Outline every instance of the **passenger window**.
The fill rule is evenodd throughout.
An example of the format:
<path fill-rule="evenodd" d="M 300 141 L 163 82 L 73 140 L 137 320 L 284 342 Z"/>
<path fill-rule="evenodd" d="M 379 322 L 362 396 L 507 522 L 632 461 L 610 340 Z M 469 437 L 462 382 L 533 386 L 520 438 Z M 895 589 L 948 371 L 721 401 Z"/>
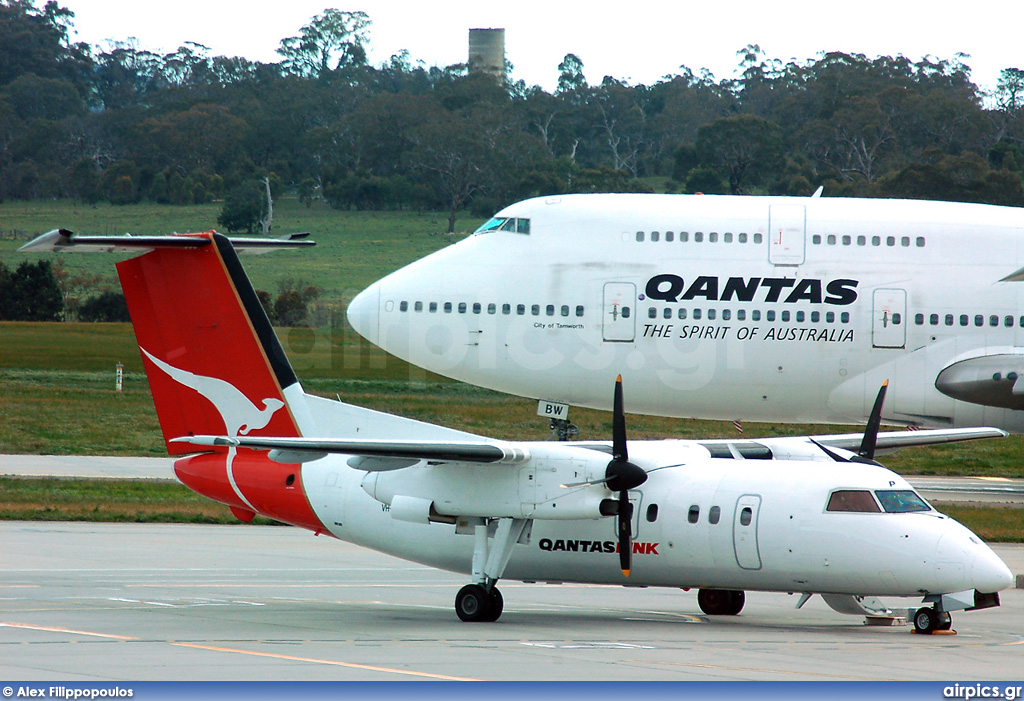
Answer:
<path fill-rule="evenodd" d="M 651 307 L 648 311 L 648 317 L 652 319 L 656 319 L 657 317 L 657 309 L 653 307 Z"/>
<path fill-rule="evenodd" d="M 1013 327 L 1014 325 L 1014 317 L 1007 315 L 1004 319 L 1004 325 L 1007 327 Z"/>
<path fill-rule="evenodd" d="M 760 321 L 761 319 L 761 311 L 759 310 L 752 310 L 751 315 L 751 320 L 754 321 Z"/>
<path fill-rule="evenodd" d="M 678 318 L 681 320 L 685 320 L 687 317 L 687 310 L 684 308 L 680 308 L 678 311 Z"/>
<path fill-rule="evenodd" d="M 584 312 L 585 310 L 583 305 L 577 305 L 575 309 L 575 313 L 576 317 L 582 317 L 584 316 Z"/>
<path fill-rule="evenodd" d="M 510 315 L 511 313 L 511 305 L 508 303 L 504 303 L 502 306 L 502 314 L 505 315 Z"/>
<path fill-rule="evenodd" d="M 965 314 L 961 314 L 959 318 L 959 322 L 960 326 L 964 327 L 969 325 L 969 316 Z"/>
<path fill-rule="evenodd" d="M 561 316 L 564 317 L 568 317 L 570 313 L 570 309 L 568 305 L 562 305 L 560 311 Z"/>
<path fill-rule="evenodd" d="M 847 235 L 843 235 L 842 238 L 842 243 L 845 247 L 851 245 L 851 236 Z"/>
<path fill-rule="evenodd" d="M 716 318 L 716 310 L 714 309 L 709 309 L 707 313 L 707 319 L 710 320 L 715 320 Z"/>
<path fill-rule="evenodd" d="M 746 311 L 742 309 L 738 310 L 737 311 L 737 317 L 736 317 L 738 321 L 745 321 L 746 319 Z"/>
<path fill-rule="evenodd" d="M 682 242 L 687 242 L 688 240 L 688 232 L 680 232 L 679 237 L 679 241 Z"/>
<path fill-rule="evenodd" d="M 924 315 L 921 313 L 917 313 L 915 316 L 915 324 L 920 326 L 924 324 Z"/>
<path fill-rule="evenodd" d="M 438 309 L 438 303 L 436 302 L 430 302 L 428 308 L 430 313 L 436 313 Z"/>
<path fill-rule="evenodd" d="M 770 322 L 774 322 L 776 317 L 776 314 L 774 310 L 768 310 L 766 313 L 766 320 Z"/>
<path fill-rule="evenodd" d="M 719 506 L 712 506 L 709 511 L 709 523 L 713 525 L 718 524 L 720 520 L 721 510 Z"/>
<path fill-rule="evenodd" d="M 690 505 L 688 512 L 688 523 L 695 524 L 699 521 L 700 509 L 698 505 Z"/>
<path fill-rule="evenodd" d="M 930 511 L 931 507 L 919 496 L 913 490 L 877 490 L 875 493 L 882 505 L 882 507 L 886 513 L 906 513 L 913 512 Z"/>
<path fill-rule="evenodd" d="M 945 317 L 944 321 L 946 326 L 953 326 L 954 324 L 954 316 L 951 314 L 946 314 Z"/>
<path fill-rule="evenodd" d="M 629 306 L 624 306 L 621 310 L 621 314 L 624 319 L 629 318 L 631 314 L 631 310 Z"/>
<path fill-rule="evenodd" d="M 665 241 L 668 242 L 673 242 L 674 238 L 674 234 L 672 231 L 669 231 L 665 232 Z"/>
<path fill-rule="evenodd" d="M 554 305 L 546 305 L 546 315 L 549 316 L 554 316 L 555 312 L 555 308 Z"/>
<path fill-rule="evenodd" d="M 712 232 L 708 234 L 708 239 L 710 243 L 714 243 L 718 242 L 718 236 L 719 236 L 717 232 Z"/>
<path fill-rule="evenodd" d="M 745 507 L 741 510 L 740 517 L 740 521 L 741 525 L 745 527 L 750 525 L 752 521 L 752 509 L 749 507 Z"/>
<path fill-rule="evenodd" d="M 857 245 L 860 246 L 865 246 L 866 244 L 866 237 L 862 235 L 861 235 L 857 237 Z"/>
<path fill-rule="evenodd" d="M 812 236 L 812 244 L 816 245 L 820 245 L 822 241 L 822 239 L 821 235 L 816 234 Z"/>
<path fill-rule="evenodd" d="M 668 307 L 666 307 L 663 311 L 663 318 L 666 319 L 672 319 L 673 313 L 672 314 L 672 309 Z"/>
<path fill-rule="evenodd" d="M 703 240 L 703 236 L 704 236 L 702 232 L 696 232 L 694 235 L 694 241 L 697 242 L 702 242 Z"/>
<path fill-rule="evenodd" d="M 999 326 L 999 317 L 996 315 L 991 315 L 989 318 L 989 325 L 993 327 L 995 327 Z"/>
<path fill-rule="evenodd" d="M 423 308 L 423 304 L 422 301 L 416 301 L 414 304 L 414 311 L 418 312 L 422 312 Z"/>
<path fill-rule="evenodd" d="M 753 236 L 753 243 L 756 244 L 761 244 L 763 240 L 763 235 L 760 233 L 755 233 Z"/>
<path fill-rule="evenodd" d="M 723 235 L 723 241 L 726 243 L 731 243 L 733 240 L 733 234 L 728 232 Z"/>
<path fill-rule="evenodd" d="M 835 319 L 835 315 L 834 312 L 828 311 L 830 312 L 826 312 L 826 322 L 829 323 L 834 323 Z M 922 319 L 923 321 L 923 316 Z"/>
<path fill-rule="evenodd" d="M 497 308 L 495 303 L 489 303 L 487 308 L 488 314 L 496 314 Z"/>
<path fill-rule="evenodd" d="M 443 308 L 445 313 L 451 313 L 452 311 L 452 303 L 450 302 L 445 302 Z"/>
<path fill-rule="evenodd" d="M 812 311 L 810 317 L 810 321 L 813 323 L 818 323 L 820 320 L 820 312 L 816 311 Z"/>
<path fill-rule="evenodd" d="M 726 310 L 722 310 L 722 319 L 723 321 L 727 321 L 731 319 L 731 311 L 728 309 L 724 309 Z"/>
<path fill-rule="evenodd" d="M 652 231 L 650 235 L 650 240 L 653 242 L 658 242 L 660 238 L 660 233 L 656 231 Z"/>
<path fill-rule="evenodd" d="M 919 247 L 924 247 L 925 245 L 925 238 L 923 237 L 917 237 L 916 240 L 916 246 Z"/>
<path fill-rule="evenodd" d="M 850 320 L 850 316 L 849 312 L 842 312 L 840 316 L 840 321 L 844 324 L 848 324 Z"/>
<path fill-rule="evenodd" d="M 408 302 L 406 301 L 401 301 L 399 307 L 401 312 L 407 312 L 408 310 Z"/>
<path fill-rule="evenodd" d="M 837 240 L 835 235 L 828 235 L 827 240 L 828 245 L 835 245 Z"/>
<path fill-rule="evenodd" d="M 905 236 L 901 238 L 901 245 L 904 247 L 909 247 L 910 243 L 910 238 Z"/>
<path fill-rule="evenodd" d="M 805 312 L 803 311 L 797 311 L 795 315 L 795 320 L 798 322 L 804 322 L 805 320 Z"/>
<path fill-rule="evenodd" d="M 479 303 L 474 303 L 472 309 L 474 314 L 480 314 L 482 309 L 481 304 Z"/>
<path fill-rule="evenodd" d="M 695 320 L 700 320 L 702 317 L 701 309 L 697 308 L 699 309 L 694 309 L 692 313 L 692 318 Z"/>
<path fill-rule="evenodd" d="M 983 315 L 976 315 L 974 319 L 974 323 L 976 327 L 980 327 L 984 325 L 984 319 Z"/>
<path fill-rule="evenodd" d="M 881 510 L 868 490 L 837 490 L 831 494 L 826 508 L 827 512 L 879 513 Z"/>
<path fill-rule="evenodd" d="M 895 244 L 895 237 L 893 236 L 888 236 L 886 240 L 886 244 L 891 247 L 896 245 Z"/>
<path fill-rule="evenodd" d="M 929 319 L 930 325 L 934 326 L 938 325 L 939 321 L 939 315 L 934 313 L 930 315 Z"/>
<path fill-rule="evenodd" d="M 526 309 L 524 304 L 517 304 L 516 309 L 516 314 L 519 315 L 525 315 L 525 309 Z"/>
<path fill-rule="evenodd" d="M 648 506 L 646 514 L 646 520 L 653 523 L 657 520 L 658 514 L 658 504 L 652 504 Z"/>
<path fill-rule="evenodd" d="M 748 241 L 748 235 L 745 233 L 740 233 L 738 236 L 738 242 L 741 243 L 747 243 Z"/>
<path fill-rule="evenodd" d="M 639 231 L 637 232 L 636 233 L 636 241 L 638 242 L 642 242 L 645 240 L 645 236 L 644 232 L 640 231 Z"/>
<path fill-rule="evenodd" d="M 873 236 L 872 239 L 872 246 L 876 246 L 874 247 L 880 246 L 881 242 L 881 240 L 879 236 Z"/>
<path fill-rule="evenodd" d="M 790 312 L 787 310 L 785 310 L 781 312 L 781 321 L 786 322 L 790 321 Z"/>
<path fill-rule="evenodd" d="M 467 303 L 461 301 L 458 305 L 458 313 L 462 314 L 466 313 L 467 309 Z"/>
<path fill-rule="evenodd" d="M 539 316 L 540 314 L 540 306 L 535 304 L 531 306 L 531 314 L 534 316 Z"/>

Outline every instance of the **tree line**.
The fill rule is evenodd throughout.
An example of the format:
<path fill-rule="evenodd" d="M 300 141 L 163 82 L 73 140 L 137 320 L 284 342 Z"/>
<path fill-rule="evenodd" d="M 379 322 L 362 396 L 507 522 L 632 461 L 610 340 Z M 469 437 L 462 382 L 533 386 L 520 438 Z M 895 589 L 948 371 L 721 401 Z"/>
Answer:
<path fill-rule="evenodd" d="M 402 51 L 378 66 L 367 63 L 371 19 L 364 13 L 327 9 L 279 45 L 277 64 L 213 55 L 207 47 L 188 42 L 170 54 L 154 54 L 129 38 L 100 48 L 69 40 L 74 14 L 51 0 L 40 9 L 30 0 L 0 0 L 0 198 L 69 198 L 125 204 L 146 200 L 177 205 L 224 199 L 226 227 L 250 230 L 259 218 L 265 189 L 289 190 L 308 202 L 321 197 L 333 207 L 359 209 L 430 209 L 448 211 L 450 230 L 465 208 L 481 216 L 527 196 L 574 192 L 662 190 L 684 192 L 809 195 L 822 185 L 828 195 L 930 198 L 1024 206 L 1024 69 L 1004 68 L 996 92 L 986 96 L 971 80 L 967 57 L 911 59 L 835 52 L 784 64 L 751 45 L 738 52 L 737 78 L 721 79 L 683 67 L 652 85 L 633 85 L 610 76 L 594 86 L 585 80 L 582 60 L 569 52 L 558 67 L 558 85 L 552 92 L 511 79 L 500 80 L 465 65 L 429 67 Z"/>

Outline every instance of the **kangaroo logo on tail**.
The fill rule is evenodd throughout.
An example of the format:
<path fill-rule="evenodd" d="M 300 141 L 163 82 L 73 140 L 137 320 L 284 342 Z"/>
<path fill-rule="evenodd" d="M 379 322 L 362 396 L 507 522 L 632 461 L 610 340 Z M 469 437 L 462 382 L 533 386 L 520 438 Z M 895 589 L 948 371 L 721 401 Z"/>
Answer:
<path fill-rule="evenodd" d="M 175 367 L 155 357 L 145 349 L 141 348 L 142 352 L 158 367 L 178 383 L 192 389 L 210 401 L 221 415 L 229 436 L 247 435 L 250 431 L 262 429 L 268 425 L 273 415 L 285 405 L 280 399 L 270 397 L 262 400 L 264 408 L 260 409 L 239 390 L 228 382 L 217 378 L 198 375 Z"/>

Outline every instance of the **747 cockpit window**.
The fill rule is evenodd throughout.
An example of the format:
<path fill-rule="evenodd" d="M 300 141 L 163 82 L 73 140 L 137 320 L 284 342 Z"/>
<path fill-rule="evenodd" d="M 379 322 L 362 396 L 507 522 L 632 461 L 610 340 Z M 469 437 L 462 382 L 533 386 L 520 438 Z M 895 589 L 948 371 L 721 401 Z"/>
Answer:
<path fill-rule="evenodd" d="M 530 235 L 530 218 L 514 218 L 494 217 L 489 220 L 473 233 L 480 234 L 496 231 L 503 231 Z"/>
<path fill-rule="evenodd" d="M 890 513 L 904 513 L 913 512 L 930 511 L 931 507 L 918 495 L 913 490 L 876 490 L 876 494 L 885 512 Z"/>

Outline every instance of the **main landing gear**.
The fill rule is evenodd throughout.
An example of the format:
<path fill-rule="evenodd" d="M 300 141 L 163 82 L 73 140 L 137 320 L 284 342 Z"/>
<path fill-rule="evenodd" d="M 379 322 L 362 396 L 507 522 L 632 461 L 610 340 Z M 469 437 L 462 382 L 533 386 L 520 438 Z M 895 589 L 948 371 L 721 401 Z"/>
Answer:
<path fill-rule="evenodd" d="M 946 631 L 951 630 L 952 626 L 951 613 L 943 611 L 941 612 L 932 607 L 922 607 L 913 615 L 914 632 L 921 634 L 931 634 L 936 631 Z"/>
<path fill-rule="evenodd" d="M 698 604 L 703 612 L 708 615 L 738 615 L 745 604 L 745 595 L 743 591 L 734 591 L 715 589 L 700 589 L 698 593 Z"/>
<path fill-rule="evenodd" d="M 458 616 L 463 622 L 495 622 L 503 612 L 503 597 L 495 585 L 502 575 L 515 545 L 527 532 L 529 520 L 523 519 L 502 518 L 497 520 L 497 525 L 492 539 L 488 534 L 492 523 L 484 519 L 478 519 L 474 525 L 474 550 L 472 564 L 473 583 L 465 586 L 458 592 L 455 601 L 455 609 Z"/>

